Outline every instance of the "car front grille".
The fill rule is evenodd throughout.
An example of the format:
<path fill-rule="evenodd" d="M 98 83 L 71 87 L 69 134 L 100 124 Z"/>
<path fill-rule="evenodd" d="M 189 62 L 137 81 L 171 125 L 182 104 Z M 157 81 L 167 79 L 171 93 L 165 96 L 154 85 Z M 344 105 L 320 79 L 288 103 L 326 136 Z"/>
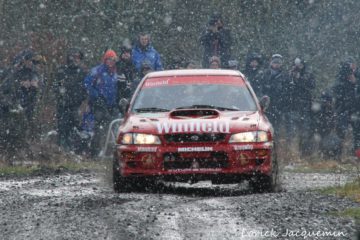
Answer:
<path fill-rule="evenodd" d="M 168 134 L 164 135 L 166 142 L 171 143 L 187 143 L 192 142 L 190 143 L 197 142 L 222 142 L 225 140 L 226 134 L 220 133 L 213 134 L 206 133 L 202 134 L 194 133 L 187 133 L 185 134 Z"/>
<path fill-rule="evenodd" d="M 179 153 L 165 153 L 164 156 L 164 162 L 163 162 L 165 171 L 166 170 L 185 169 L 208 169 L 223 168 L 227 168 L 229 163 L 226 153 L 220 152 L 214 152 L 208 157 L 183 157 L 178 154 Z"/>

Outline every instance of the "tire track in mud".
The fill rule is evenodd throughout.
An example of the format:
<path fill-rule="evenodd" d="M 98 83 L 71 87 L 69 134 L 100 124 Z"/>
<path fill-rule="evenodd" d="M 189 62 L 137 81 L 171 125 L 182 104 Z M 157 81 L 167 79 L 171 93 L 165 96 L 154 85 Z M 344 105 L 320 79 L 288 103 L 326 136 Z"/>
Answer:
<path fill-rule="evenodd" d="M 274 229 L 280 233 L 288 229 L 326 230 L 330 229 L 347 233 L 346 239 L 351 239 L 350 235 L 355 232 L 355 224 L 351 219 L 329 216 L 328 213 L 359 205 L 345 199 L 340 199 L 333 196 L 324 196 L 308 190 L 329 185 L 341 185 L 353 177 L 346 175 L 308 174 L 286 173 L 282 178 L 286 191 L 278 193 L 250 194 L 239 185 L 212 185 L 206 181 L 195 184 L 172 184 L 153 191 L 115 194 L 102 174 L 86 173 L 88 174 L 72 174 L 22 179 L 0 179 L 0 231 L 5 239 L 147 239 L 282 239 L 280 238 L 265 238 L 249 235 L 249 233 L 258 233 Z"/>

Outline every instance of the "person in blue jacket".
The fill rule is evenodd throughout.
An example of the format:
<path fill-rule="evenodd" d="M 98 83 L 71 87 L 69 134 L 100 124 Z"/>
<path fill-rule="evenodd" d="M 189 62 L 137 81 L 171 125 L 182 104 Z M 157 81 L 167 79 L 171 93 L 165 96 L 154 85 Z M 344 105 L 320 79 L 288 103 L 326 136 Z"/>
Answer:
<path fill-rule="evenodd" d="M 151 68 L 155 71 L 159 71 L 163 70 L 163 68 L 160 55 L 159 54 L 152 45 L 150 39 L 150 35 L 146 33 L 140 33 L 138 37 L 138 41 L 137 42 L 134 46 L 132 50 L 133 62 L 135 66 L 137 72 L 140 73 L 141 71 L 141 67 L 143 62 L 146 61 L 150 62 L 151 66 Z"/>
<path fill-rule="evenodd" d="M 118 112 L 117 95 L 118 91 L 117 86 L 118 86 L 117 82 L 116 63 L 118 59 L 116 52 L 110 49 L 106 51 L 102 59 L 102 64 L 92 68 L 89 74 L 84 81 L 84 85 L 88 93 L 90 109 L 94 116 L 94 136 L 91 145 L 91 155 L 95 156 L 99 155 L 101 148 L 109 123 L 117 116 Z"/>

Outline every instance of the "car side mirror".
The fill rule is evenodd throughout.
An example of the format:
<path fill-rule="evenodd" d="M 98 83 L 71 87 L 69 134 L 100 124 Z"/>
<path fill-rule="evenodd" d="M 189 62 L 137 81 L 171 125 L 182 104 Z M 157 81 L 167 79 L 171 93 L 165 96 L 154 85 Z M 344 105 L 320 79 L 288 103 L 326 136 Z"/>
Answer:
<path fill-rule="evenodd" d="M 264 113 L 269 106 L 270 104 L 270 97 L 266 95 L 264 96 L 260 99 L 260 106 L 263 112 L 264 110 Z"/>
<path fill-rule="evenodd" d="M 126 98 L 122 98 L 121 100 L 120 98 L 119 105 L 121 114 L 124 116 L 127 111 L 129 107 L 129 102 Z"/>

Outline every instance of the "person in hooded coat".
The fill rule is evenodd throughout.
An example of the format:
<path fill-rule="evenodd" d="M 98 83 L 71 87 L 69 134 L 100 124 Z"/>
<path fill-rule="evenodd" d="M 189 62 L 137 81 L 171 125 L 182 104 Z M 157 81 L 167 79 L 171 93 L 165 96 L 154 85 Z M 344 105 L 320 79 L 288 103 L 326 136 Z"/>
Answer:
<path fill-rule="evenodd" d="M 40 86 L 40 79 L 35 67 L 36 64 L 42 63 L 39 58 L 44 59 L 41 55 L 36 53 L 30 49 L 26 49 L 15 55 L 12 66 L 6 73 L 0 84 L 0 146 L 4 147 L 8 151 L 13 152 L 22 147 L 28 146 L 27 142 L 31 137 L 31 128 L 34 122 L 34 112 L 37 102 L 37 97 Z"/>
<path fill-rule="evenodd" d="M 333 91 L 335 100 L 336 128 L 336 132 L 343 144 L 350 125 L 354 128 L 353 134 L 354 146 L 355 150 L 357 148 L 356 144 L 358 135 L 358 129 L 355 121 L 356 119 L 358 106 L 357 105 L 359 97 L 358 89 L 359 83 L 356 73 L 356 64 L 354 58 L 348 56 L 345 60 L 340 63 L 340 66 L 336 81 L 333 87 Z"/>
<path fill-rule="evenodd" d="M 290 82 L 287 100 L 290 107 L 286 113 L 285 113 L 287 121 L 287 132 L 289 141 L 293 141 L 297 137 L 299 141 L 299 151 L 302 156 L 307 156 L 311 154 L 311 144 L 312 133 L 311 126 L 312 114 L 313 92 L 316 85 L 314 76 L 307 68 L 307 63 L 302 59 L 295 57 L 291 70 L 289 72 L 289 80 Z"/>
<path fill-rule="evenodd" d="M 244 70 L 242 72 L 248 80 L 250 83 L 257 96 L 260 97 L 262 96 L 261 89 L 261 77 L 263 76 L 263 72 L 261 69 L 262 62 L 262 58 L 261 55 L 255 52 L 252 52 L 248 54 Z"/>
<path fill-rule="evenodd" d="M 228 68 L 228 62 L 231 56 L 231 48 L 232 40 L 231 33 L 229 29 L 225 28 L 224 23 L 222 16 L 218 12 L 211 15 L 209 20 L 205 31 L 201 35 L 200 39 L 200 43 L 204 48 L 202 64 L 204 68 L 209 68 L 210 65 L 209 60 L 213 55 L 219 57 L 223 68 Z"/>
<path fill-rule="evenodd" d="M 341 152 L 341 139 L 337 135 L 335 130 L 336 128 L 336 122 L 334 110 L 334 101 L 333 94 L 331 89 L 327 89 L 322 92 L 320 98 L 314 102 L 314 106 L 312 109 L 313 118 L 312 121 L 312 129 L 315 133 L 318 138 L 320 152 L 324 159 L 327 160 L 331 158 L 338 157 Z"/>
<path fill-rule="evenodd" d="M 103 56 L 101 64 L 91 69 L 90 73 L 84 78 L 84 85 L 87 91 L 89 100 L 89 104 L 91 111 L 94 115 L 94 134 L 91 145 L 91 154 L 93 157 L 98 156 L 101 152 L 101 146 L 104 142 L 106 133 L 110 122 L 118 116 L 118 77 L 116 67 L 116 62 L 118 61 L 118 57 L 115 51 L 108 49 Z"/>
<path fill-rule="evenodd" d="M 84 56 L 83 52 L 78 48 L 71 48 L 67 51 L 66 64 L 60 67 L 57 71 L 54 83 L 54 91 L 56 95 L 57 103 L 57 112 L 56 114 L 58 126 L 58 144 L 68 150 L 72 150 L 76 144 L 76 140 L 75 134 L 80 125 L 80 120 L 78 111 L 81 104 L 86 98 L 86 91 L 83 85 L 83 80 L 86 75 L 86 73 L 82 63 Z"/>
<path fill-rule="evenodd" d="M 160 55 L 152 45 L 151 42 L 150 38 L 150 34 L 144 33 L 140 33 L 138 37 L 138 39 L 132 50 L 132 57 L 133 63 L 138 74 L 140 74 L 141 70 L 142 63 L 146 61 L 151 63 L 151 68 L 155 71 L 159 71 L 163 70 L 163 67 Z"/>
<path fill-rule="evenodd" d="M 281 126 L 283 123 L 283 115 L 288 109 L 287 94 L 289 86 L 289 77 L 287 73 L 282 69 L 283 61 L 283 57 L 279 54 L 274 54 L 271 58 L 269 68 L 264 70 L 263 75 L 260 82 L 261 83 L 260 90 L 261 93 L 270 97 L 270 103 L 269 107 L 266 112 L 266 114 L 273 126 L 276 134 L 278 134 Z"/>
<path fill-rule="evenodd" d="M 134 63 L 133 65 L 132 49 L 126 46 L 122 46 L 120 49 L 119 54 L 119 60 L 116 64 L 117 71 L 118 77 L 118 101 L 120 101 L 120 99 L 125 98 L 130 101 L 130 99 L 132 95 L 132 91 L 131 87 L 136 78 L 136 71 Z"/>

